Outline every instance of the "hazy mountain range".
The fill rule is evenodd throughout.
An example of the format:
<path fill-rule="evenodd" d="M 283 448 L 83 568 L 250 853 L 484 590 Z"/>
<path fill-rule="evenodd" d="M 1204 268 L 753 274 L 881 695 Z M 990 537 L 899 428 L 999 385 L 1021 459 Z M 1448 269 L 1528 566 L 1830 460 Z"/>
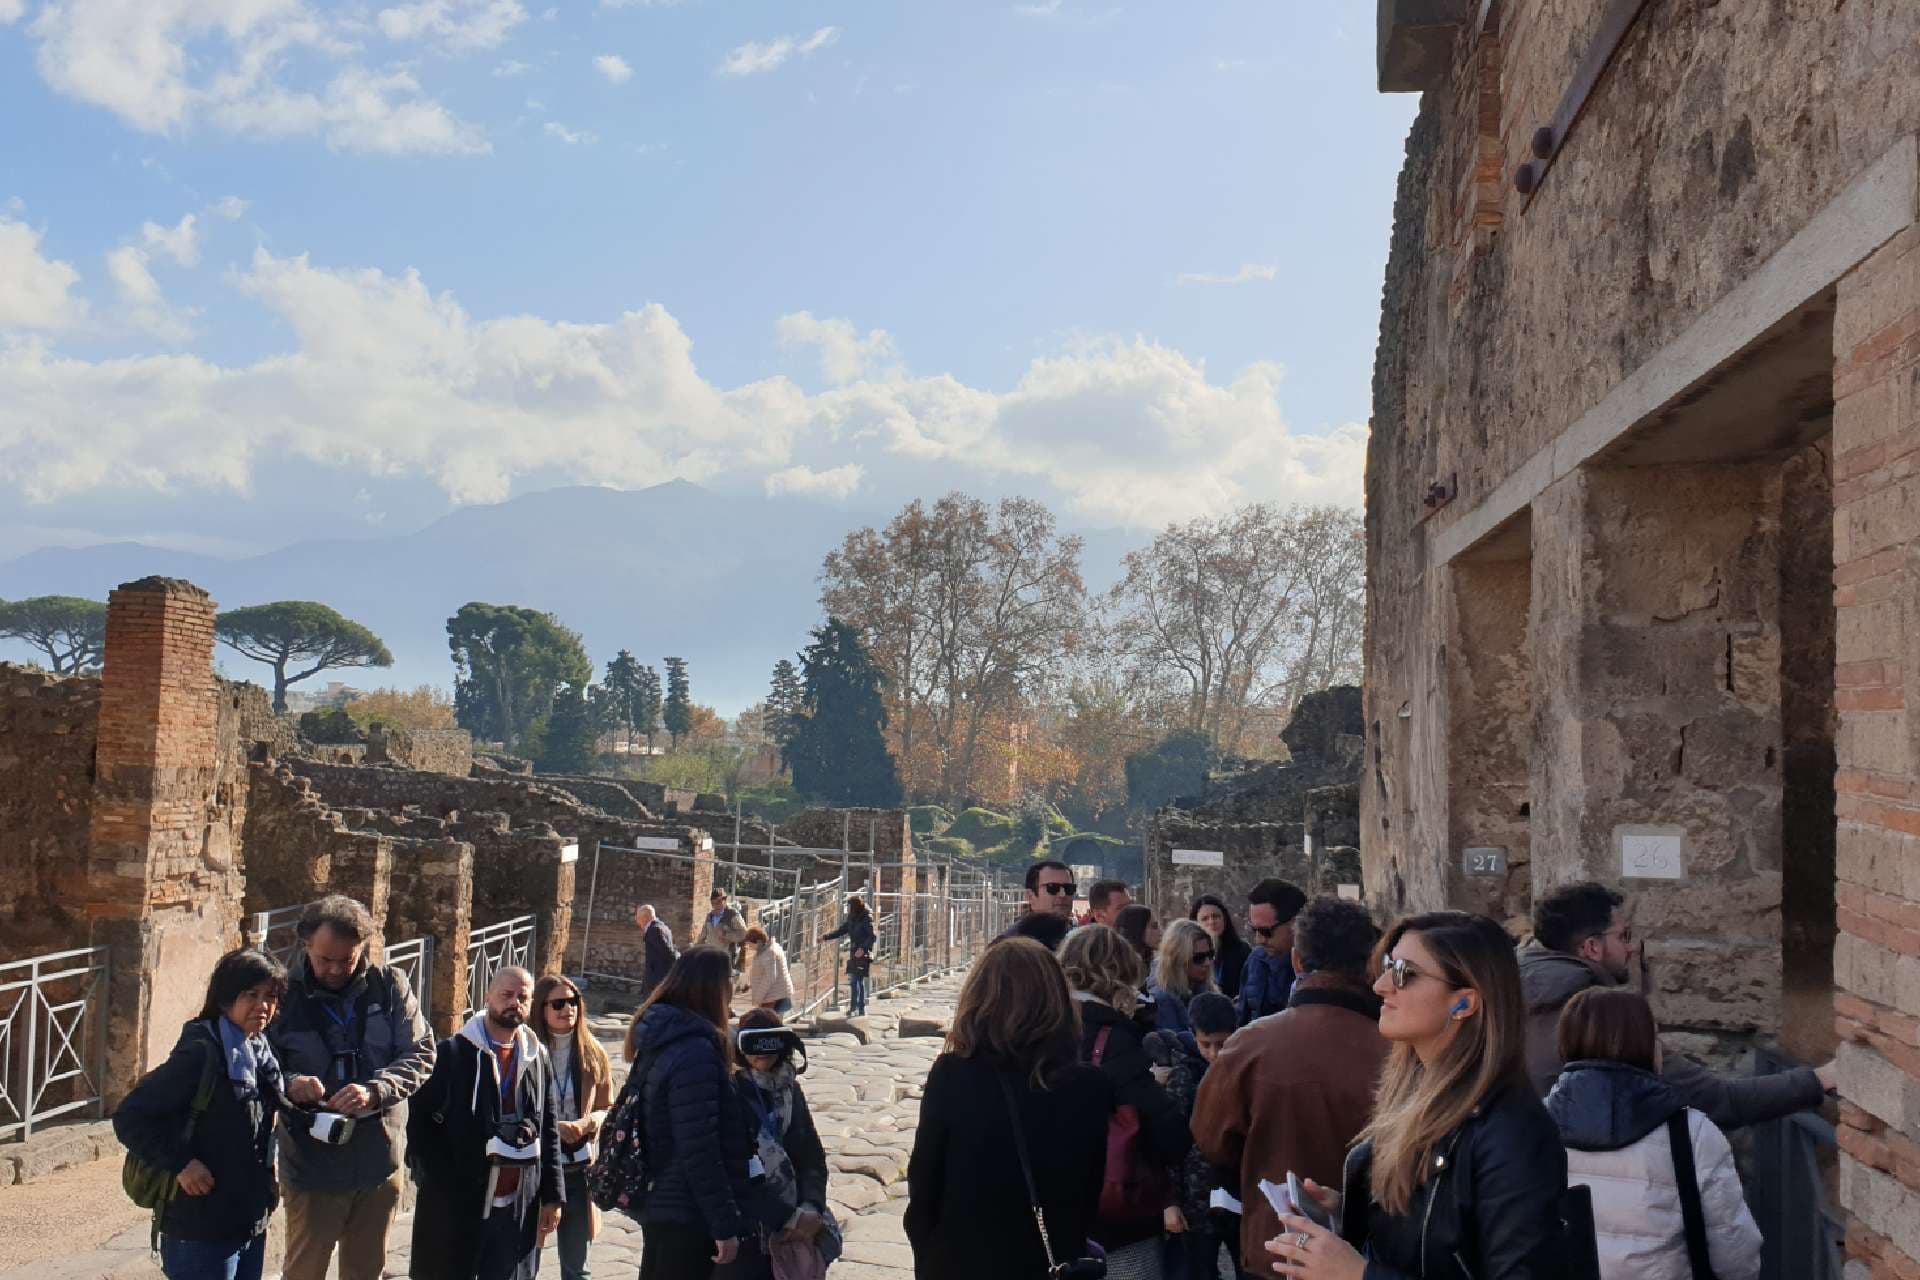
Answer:
<path fill-rule="evenodd" d="M 102 599 L 119 583 L 155 574 L 187 579 L 209 590 L 222 608 L 281 599 L 316 599 L 371 627 L 397 657 L 392 670 L 328 673 L 295 688 L 310 690 L 333 678 L 363 687 L 428 683 L 452 687 L 444 621 L 464 603 L 476 600 L 546 609 L 582 633 L 598 668 L 623 647 L 656 667 L 667 654 L 689 659 L 694 697 L 729 715 L 764 696 L 772 663 L 799 650 L 820 618 L 817 577 L 823 556 L 849 532 L 877 518 L 792 498 L 720 494 L 677 480 L 637 492 L 579 486 L 532 493 L 496 505 L 464 507 L 412 533 L 387 537 L 302 542 L 253 558 L 227 559 L 124 542 L 39 550 L 0 564 L 0 599 L 60 593 Z M 1148 539 L 1132 532 L 1077 530 L 1086 540 L 1084 571 L 1090 586 L 1103 589 L 1118 576 L 1120 557 Z M 256 681 L 266 669 L 222 647 L 216 656 L 226 674 Z M 21 646 L 0 645 L 0 659 L 31 657 Z"/>

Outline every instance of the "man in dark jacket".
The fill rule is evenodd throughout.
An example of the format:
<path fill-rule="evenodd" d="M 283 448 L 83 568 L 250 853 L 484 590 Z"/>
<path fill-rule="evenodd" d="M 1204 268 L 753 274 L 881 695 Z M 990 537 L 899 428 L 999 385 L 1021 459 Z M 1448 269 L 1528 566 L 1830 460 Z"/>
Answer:
<path fill-rule="evenodd" d="M 515 967 L 498 972 L 488 992 L 486 1008 L 454 1036 L 440 1043 L 433 1075 L 416 1099 L 408 1130 L 419 1187 L 414 1224 L 410 1274 L 417 1280 L 530 1280 L 537 1274 L 539 1242 L 558 1225 L 564 1201 L 556 1091 L 551 1061 L 528 1022 L 535 980 L 526 970 Z"/>
<path fill-rule="evenodd" d="M 634 922 L 643 931 L 644 963 L 641 997 L 643 1001 L 664 979 L 679 953 L 674 945 L 670 929 L 658 916 L 653 905 L 642 905 L 635 910 Z"/>
<path fill-rule="evenodd" d="M 1258 882 L 1249 892 L 1249 919 L 1254 946 L 1246 962 L 1237 1003 L 1242 1024 L 1285 1010 L 1295 975 L 1290 958 L 1293 946 L 1293 921 L 1307 900 L 1301 888 L 1283 880 L 1271 878 Z"/>
<path fill-rule="evenodd" d="M 338 894 L 309 906 L 297 929 L 303 949 L 290 968 L 288 992 L 267 1034 L 286 1078 L 287 1097 L 294 1103 L 352 1116 L 356 1124 L 346 1145 L 323 1144 L 289 1112 L 281 1114 L 280 1167 L 287 1212 L 286 1280 L 323 1280 L 339 1245 L 339 1280 L 379 1280 L 385 1268 L 388 1234 L 400 1201 L 408 1101 L 434 1068 L 434 1039 L 403 973 L 369 963 L 367 949 L 376 929 L 365 906 Z"/>
<path fill-rule="evenodd" d="M 1367 982 L 1367 966 L 1377 935 L 1367 910 L 1358 903 L 1321 896 L 1297 914 L 1292 931 L 1292 967 L 1298 971 L 1286 1011 L 1239 1030 L 1200 1082 L 1191 1119 L 1196 1146 L 1211 1164 L 1237 1171 L 1237 1196 L 1244 1205 L 1240 1246 L 1249 1272 L 1267 1256 L 1263 1245 L 1283 1230 L 1258 1184 L 1264 1179 L 1283 1186 L 1290 1171 L 1329 1187 L 1338 1186 L 1347 1149 L 1368 1122 L 1377 1081 L 1389 1047 L 1377 1028 L 1380 1004 Z"/>
<path fill-rule="evenodd" d="M 1628 984 L 1638 951 L 1622 895 L 1597 882 L 1564 885 L 1536 902 L 1532 918 L 1534 939 L 1517 951 L 1528 1012 L 1526 1056 L 1529 1076 L 1537 1093 L 1545 1097 L 1563 1069 L 1554 1041 L 1560 1013 L 1571 996 L 1589 987 Z M 1705 1114 L 1723 1129 L 1764 1122 L 1819 1105 L 1836 1082 L 1833 1064 L 1741 1079 L 1721 1077 L 1675 1051 L 1664 1054 L 1662 1076 L 1688 1106 Z"/>

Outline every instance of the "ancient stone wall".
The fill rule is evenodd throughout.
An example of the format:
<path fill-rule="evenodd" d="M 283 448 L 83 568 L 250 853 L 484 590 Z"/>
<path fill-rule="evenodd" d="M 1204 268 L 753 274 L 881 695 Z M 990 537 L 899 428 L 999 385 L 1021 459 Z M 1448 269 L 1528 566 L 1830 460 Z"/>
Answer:
<path fill-rule="evenodd" d="M 665 789 L 652 784 L 638 783 L 599 777 L 547 774 L 536 776 L 540 785 L 569 795 L 581 803 L 614 817 L 640 821 L 657 821 L 660 811 L 649 806 L 651 802 L 642 798 L 643 794 L 664 795 Z"/>
<path fill-rule="evenodd" d="M 251 765 L 249 812 L 245 830 L 246 910 L 248 915 L 302 905 L 331 893 L 342 893 L 363 903 L 378 921 L 385 920 L 393 856 L 391 839 L 377 831 L 350 826 L 345 816 L 327 805 L 309 780 L 296 776 L 287 766 L 268 763 Z"/>
<path fill-rule="evenodd" d="M 479 814 L 454 825 L 452 834 L 473 847 L 472 920 L 477 929 L 525 915 L 534 916 L 536 931 L 536 975 L 560 971 L 569 941 L 575 901 L 579 843 L 562 837 L 545 823 L 510 829 L 503 815 Z"/>
<path fill-rule="evenodd" d="M 432 940 L 432 972 L 427 991 L 416 994 L 441 1036 L 454 1034 L 467 997 L 467 950 L 472 920 L 474 853 L 472 845 L 453 839 L 418 839 L 392 838 L 387 912 L 382 925 L 385 946 L 425 937 Z"/>
<path fill-rule="evenodd" d="M 473 772 L 474 756 L 471 734 L 464 730 L 413 730 L 375 726 L 368 734 L 365 762 L 369 764 L 389 764 L 418 771 L 463 778 Z"/>
<path fill-rule="evenodd" d="M 636 984 L 644 969 L 643 937 L 631 918 L 639 905 L 652 904 L 682 950 L 693 942 L 714 884 L 712 852 L 690 837 L 682 841 L 677 851 L 601 849 L 597 863 L 585 855 L 575 877 L 572 948 L 566 971 L 591 974 L 596 982 L 606 979 Z"/>
<path fill-rule="evenodd" d="M 1145 900 L 1159 918 L 1186 917 L 1194 897 L 1202 893 L 1218 893 L 1236 914 L 1243 912 L 1248 889 L 1269 876 L 1288 880 L 1310 891 L 1315 877 L 1305 847 L 1303 823 L 1217 821 L 1209 816 L 1164 809 L 1152 819 L 1145 837 L 1146 884 Z M 1178 849 L 1221 853 L 1224 861 L 1220 866 L 1174 863 L 1173 852 Z"/>
<path fill-rule="evenodd" d="M 88 922 L 60 890 L 84 879 L 91 821 L 94 757 L 101 686 L 97 677 L 57 677 L 0 663 L 0 962 L 87 945 Z"/>

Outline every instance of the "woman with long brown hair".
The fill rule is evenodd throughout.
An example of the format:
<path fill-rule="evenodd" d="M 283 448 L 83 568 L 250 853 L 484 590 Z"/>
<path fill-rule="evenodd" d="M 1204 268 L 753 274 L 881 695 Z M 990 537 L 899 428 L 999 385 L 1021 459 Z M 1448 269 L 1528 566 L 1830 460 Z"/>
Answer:
<path fill-rule="evenodd" d="M 1054 1265 L 1079 1260 L 1092 1230 L 1103 1177 L 1106 1135 L 1115 1095 L 1099 1071 L 1079 1065 L 1079 1020 L 1059 964 L 1044 946 L 1027 938 L 1004 938 L 993 943 L 974 965 L 962 989 L 944 1051 L 934 1062 L 926 1083 L 909 1171 L 910 1198 L 904 1225 L 912 1246 L 917 1280 L 1044 1280 Z"/>
<path fill-rule="evenodd" d="M 625 1056 L 633 1065 L 626 1089 L 643 1089 L 648 1191 L 639 1216 L 643 1232 L 642 1280 L 707 1280 L 715 1265 L 733 1262 L 748 1224 L 741 1209 L 747 1197 L 751 1131 L 730 1081 L 731 1054 L 728 1034 L 733 978 L 731 957 L 719 948 L 698 946 L 681 953 L 661 983 L 637 1011 L 628 1032 Z"/>
<path fill-rule="evenodd" d="M 578 987 L 564 975 L 550 974 L 540 978 L 534 989 L 532 1026 L 552 1060 L 565 1196 L 563 1213 L 557 1235 L 562 1280 L 588 1280 L 587 1250 L 600 1227 L 600 1214 L 587 1192 L 586 1174 L 595 1156 L 598 1136 L 612 1102 L 612 1062 L 585 1022 L 584 1000 Z"/>
<path fill-rule="evenodd" d="M 1526 1012 L 1512 941 L 1499 924 L 1483 916 L 1445 911 L 1407 917 L 1394 925 L 1376 952 L 1380 973 L 1373 990 L 1384 999 L 1379 1031 L 1392 1045 L 1370 1124 L 1347 1158 L 1338 1234 L 1298 1216 L 1282 1216 L 1283 1234 L 1268 1243 L 1278 1275 L 1316 1280 L 1549 1280 L 1562 1275 L 1558 1200 L 1566 1185 L 1567 1159 L 1557 1130 L 1527 1080 L 1524 1057 Z M 1335 1198 L 1311 1182 L 1306 1189 L 1325 1203 Z"/>

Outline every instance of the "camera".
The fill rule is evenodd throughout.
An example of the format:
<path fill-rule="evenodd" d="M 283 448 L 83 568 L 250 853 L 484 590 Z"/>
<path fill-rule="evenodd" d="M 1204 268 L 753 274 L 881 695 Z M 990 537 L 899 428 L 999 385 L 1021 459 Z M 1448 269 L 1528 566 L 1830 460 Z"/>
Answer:
<path fill-rule="evenodd" d="M 497 1165 L 530 1165 L 538 1162 L 540 1142 L 537 1129 L 529 1119 L 503 1120 L 498 1125 L 495 1136 L 489 1140 L 486 1150 L 490 1163 Z"/>
<path fill-rule="evenodd" d="M 335 1112 L 321 1111 L 313 1114 L 310 1124 L 310 1135 L 321 1144 L 333 1146 L 344 1146 L 351 1140 L 355 1126 L 354 1118 Z"/>

